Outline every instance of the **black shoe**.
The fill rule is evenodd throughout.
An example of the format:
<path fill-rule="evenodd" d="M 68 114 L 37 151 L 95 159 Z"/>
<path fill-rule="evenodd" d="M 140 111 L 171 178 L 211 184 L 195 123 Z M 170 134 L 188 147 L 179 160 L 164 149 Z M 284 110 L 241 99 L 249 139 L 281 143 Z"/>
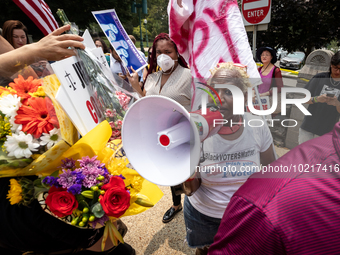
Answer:
<path fill-rule="evenodd" d="M 182 210 L 182 205 L 180 204 L 178 208 L 177 207 L 177 211 L 175 208 L 171 207 L 169 208 L 171 209 L 167 210 L 163 217 L 163 223 L 167 223 L 171 221 L 178 212 Z"/>

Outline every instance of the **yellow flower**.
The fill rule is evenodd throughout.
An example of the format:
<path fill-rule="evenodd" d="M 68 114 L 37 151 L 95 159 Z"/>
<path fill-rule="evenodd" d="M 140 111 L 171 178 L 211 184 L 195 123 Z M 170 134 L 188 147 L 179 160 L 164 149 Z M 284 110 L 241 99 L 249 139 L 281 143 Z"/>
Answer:
<path fill-rule="evenodd" d="M 134 189 L 138 192 L 141 191 L 143 182 L 145 180 L 140 176 L 133 176 L 133 178 L 130 183 L 133 189 Z"/>
<path fill-rule="evenodd" d="M 22 201 L 22 189 L 20 185 L 17 181 L 16 179 L 10 179 L 10 189 L 7 195 L 7 199 L 11 200 L 10 201 L 10 204 L 13 205 L 18 203 Z"/>
<path fill-rule="evenodd" d="M 0 87 L 0 97 L 3 97 L 8 95 L 11 94 L 13 95 L 16 94 L 16 91 L 10 87 Z"/>
<path fill-rule="evenodd" d="M 0 115 L 0 142 L 4 142 L 8 139 L 6 137 L 7 135 L 10 136 L 12 135 L 11 126 L 7 117 L 2 118 Z"/>
<path fill-rule="evenodd" d="M 38 87 L 37 91 L 32 93 L 27 93 L 33 97 L 44 97 L 46 96 L 44 90 L 42 86 L 41 86 L 39 87 Z"/>
<path fill-rule="evenodd" d="M 122 172 L 126 169 L 129 169 L 126 166 L 128 163 L 126 159 L 122 158 L 112 158 L 107 167 L 108 170 L 110 174 L 115 175 L 119 175 L 124 173 Z"/>

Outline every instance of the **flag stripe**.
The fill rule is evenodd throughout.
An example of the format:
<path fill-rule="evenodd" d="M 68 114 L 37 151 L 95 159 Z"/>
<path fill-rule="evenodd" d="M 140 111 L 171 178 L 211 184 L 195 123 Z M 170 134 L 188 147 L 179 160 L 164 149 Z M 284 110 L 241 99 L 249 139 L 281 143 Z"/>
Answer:
<path fill-rule="evenodd" d="M 46 11 L 43 6 L 43 1 L 41 0 L 28 0 L 32 2 L 32 7 L 34 3 L 36 7 L 37 8 L 34 8 L 40 15 L 43 18 L 45 22 L 52 31 L 55 30 L 55 27 L 51 19 L 50 15 Z M 20 1 L 24 1 L 26 0 L 22 0 Z"/>
<path fill-rule="evenodd" d="M 42 32 L 46 35 L 58 28 L 58 25 L 51 11 L 46 3 L 42 0 L 13 0 L 13 2 L 17 4 L 21 9 L 38 27 Z"/>
<path fill-rule="evenodd" d="M 37 13 L 38 17 L 36 15 L 36 17 L 39 21 L 41 25 L 45 28 L 48 33 L 52 32 L 53 30 L 52 26 L 49 23 L 49 21 L 43 12 L 41 8 L 41 4 L 35 0 L 19 0 L 23 3 L 26 3 L 28 9 L 33 15 L 33 11 L 35 11 Z"/>
<path fill-rule="evenodd" d="M 58 24 L 54 17 L 52 12 L 44 1 L 42 3 L 42 7 L 45 11 L 45 12 L 51 19 L 51 23 L 55 26 L 53 27 L 58 28 Z"/>

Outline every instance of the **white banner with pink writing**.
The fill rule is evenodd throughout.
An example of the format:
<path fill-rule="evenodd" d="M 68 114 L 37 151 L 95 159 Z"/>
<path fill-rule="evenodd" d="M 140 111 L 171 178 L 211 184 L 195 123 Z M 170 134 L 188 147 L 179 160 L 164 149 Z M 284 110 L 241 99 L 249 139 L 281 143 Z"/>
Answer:
<path fill-rule="evenodd" d="M 193 78 L 206 79 L 210 76 L 209 70 L 216 66 L 217 63 L 228 62 L 240 63 L 247 66 L 247 72 L 251 80 L 252 85 L 257 85 L 261 83 L 260 75 L 259 75 L 256 64 L 253 58 L 239 8 L 236 0 L 211 0 L 207 1 L 189 0 L 170 0 L 168 5 L 169 25 L 170 37 L 176 43 L 179 53 L 183 56 L 190 66 Z M 198 94 L 193 86 L 193 97 Z"/>

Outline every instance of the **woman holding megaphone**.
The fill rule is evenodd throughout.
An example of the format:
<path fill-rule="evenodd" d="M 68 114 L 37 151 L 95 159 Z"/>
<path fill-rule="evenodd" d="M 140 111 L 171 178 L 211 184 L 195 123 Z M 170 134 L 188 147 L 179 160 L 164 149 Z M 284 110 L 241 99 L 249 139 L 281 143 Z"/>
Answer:
<path fill-rule="evenodd" d="M 156 95 L 160 95 L 168 97 L 174 100 L 183 106 L 186 110 L 190 111 L 191 85 L 192 76 L 186 62 L 178 52 L 176 44 L 170 39 L 169 35 L 165 33 L 161 33 L 154 39 L 150 61 L 150 67 L 143 87 L 140 87 L 138 80 L 138 73 L 133 70 L 133 77 L 128 77 L 131 84 L 138 93 L 143 96 Z M 166 223 L 171 221 L 178 212 L 182 210 L 181 199 L 181 195 L 176 195 L 172 186 L 171 188 L 173 203 L 169 210 L 167 210 L 163 217 L 163 222 Z M 161 71 L 156 71 L 158 65 L 161 69 Z"/>
<path fill-rule="evenodd" d="M 226 122 L 218 132 L 204 141 L 203 148 L 203 153 L 205 161 L 201 164 L 199 170 L 201 177 L 201 187 L 190 197 L 186 196 L 184 203 L 184 215 L 187 233 L 186 237 L 189 246 L 193 248 L 197 248 L 196 254 L 207 254 L 208 248 L 213 242 L 214 237 L 218 229 L 224 212 L 232 196 L 253 172 L 259 171 L 261 166 L 267 165 L 275 160 L 272 144 L 273 140 L 269 128 L 265 125 L 260 126 L 256 120 L 261 120 L 260 117 L 246 113 L 242 116 L 233 114 L 233 96 L 230 90 L 225 88 L 216 88 L 215 84 L 224 84 L 236 86 L 243 91 L 245 101 L 247 88 L 250 87 L 247 73 L 240 64 L 235 64 L 231 63 L 220 63 L 212 72 L 212 76 L 209 81 L 210 85 L 214 88 L 217 93 L 211 91 L 218 103 L 219 110 Z"/>

